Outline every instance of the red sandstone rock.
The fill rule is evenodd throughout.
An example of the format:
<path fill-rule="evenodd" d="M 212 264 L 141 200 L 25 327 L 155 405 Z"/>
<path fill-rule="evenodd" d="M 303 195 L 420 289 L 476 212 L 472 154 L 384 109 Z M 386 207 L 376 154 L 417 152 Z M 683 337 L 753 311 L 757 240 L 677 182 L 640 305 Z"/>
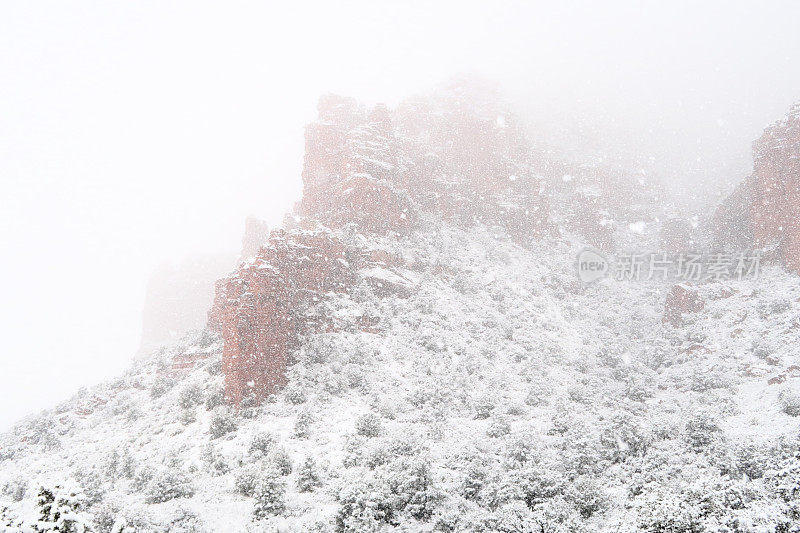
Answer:
<path fill-rule="evenodd" d="M 697 312 L 704 309 L 705 304 L 696 291 L 682 284 L 678 284 L 673 286 L 666 298 L 663 321 L 677 327 L 682 324 L 682 315 L 685 313 Z"/>
<path fill-rule="evenodd" d="M 784 374 L 780 374 L 769 379 L 768 381 L 768 385 L 772 385 L 781 384 L 785 382 L 786 381 L 786 377 Z"/>
<path fill-rule="evenodd" d="M 345 247 L 340 241 L 323 232 L 312 233 L 308 232 L 287 233 L 279 230 L 272 233 L 267 245 L 261 248 L 253 260 L 244 264 L 232 275 L 218 284 L 219 291 L 214 311 L 210 317 L 221 331 L 223 339 L 223 365 L 227 401 L 238 405 L 243 398 L 252 395 L 259 401 L 286 383 L 285 372 L 290 351 L 296 338 L 299 325 L 296 314 L 301 304 L 318 295 L 346 290 L 355 280 L 345 256 Z"/>
<path fill-rule="evenodd" d="M 484 224 L 502 226 L 519 244 L 553 231 L 549 221 L 549 207 L 542 191 L 542 183 L 524 163 L 527 153 L 524 135 L 511 116 L 501 110 L 490 97 L 478 110 L 475 101 L 465 96 L 477 92 L 487 93 L 491 98 L 492 89 L 469 82 L 452 87 L 449 95 L 405 102 L 393 115 L 382 105 L 368 113 L 348 100 L 329 96 L 320 100 L 318 120 L 306 128 L 306 154 L 303 173 L 304 195 L 296 210 L 300 215 L 318 220 L 327 227 L 338 228 L 353 222 L 361 230 L 374 233 L 405 232 L 413 229 L 419 209 L 433 212 L 445 220 L 461 225 Z"/>
<path fill-rule="evenodd" d="M 422 210 L 454 224 L 500 226 L 520 245 L 553 231 L 542 183 L 526 161 L 528 151 L 522 130 L 514 124 L 513 117 L 497 108 L 496 99 L 477 98 L 475 92 L 492 92 L 491 88 L 470 84 L 453 87 L 447 96 L 406 102 L 394 114 L 382 105 L 368 111 L 351 99 L 328 95 L 320 99 L 317 120 L 305 129 L 306 148 L 303 172 L 303 197 L 285 231 L 274 231 L 263 246 L 263 226 L 248 221 L 242 256 L 255 256 L 217 284 L 214 302 L 208 315 L 208 328 L 223 335 L 223 365 L 227 401 L 237 404 L 252 393 L 258 401 L 285 383 L 289 355 L 302 333 L 353 328 L 371 332 L 379 331 L 376 317 L 361 317 L 352 325 L 324 317 L 299 315 L 305 304 L 325 297 L 326 293 L 348 291 L 359 278 L 379 297 L 407 297 L 410 293 L 409 283 L 394 270 L 403 264 L 403 258 L 380 250 L 364 251 L 350 249 L 323 229 L 337 229 L 352 224 L 361 232 L 381 234 L 413 231 Z"/>
<path fill-rule="evenodd" d="M 248 216 L 245 221 L 245 229 L 242 241 L 242 248 L 240 260 L 246 260 L 256 255 L 259 248 L 266 243 L 269 237 L 269 230 L 266 222 L 252 216 Z"/>
<path fill-rule="evenodd" d="M 774 248 L 784 265 L 792 271 L 800 273 L 800 186 L 800 104 L 796 104 L 785 118 L 768 127 L 760 138 L 753 143 L 754 161 L 754 172 L 720 207 L 715 214 L 715 232 L 717 242 L 739 249 L 754 248 Z"/>

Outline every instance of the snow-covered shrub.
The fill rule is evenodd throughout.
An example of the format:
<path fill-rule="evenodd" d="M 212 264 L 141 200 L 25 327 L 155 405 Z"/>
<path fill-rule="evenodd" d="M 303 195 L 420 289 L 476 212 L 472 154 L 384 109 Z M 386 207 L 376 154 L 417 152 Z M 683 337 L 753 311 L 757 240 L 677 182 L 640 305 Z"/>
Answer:
<path fill-rule="evenodd" d="M 736 447 L 733 451 L 735 469 L 733 473 L 739 476 L 743 474 L 749 479 L 757 479 L 762 477 L 773 460 L 770 456 L 770 450 L 763 446 L 748 443 Z"/>
<path fill-rule="evenodd" d="M 490 417 L 495 407 L 495 402 L 494 398 L 489 395 L 483 395 L 475 400 L 474 409 L 475 407 L 475 419 L 486 419 Z"/>
<path fill-rule="evenodd" d="M 534 439 L 527 435 L 513 437 L 508 444 L 506 450 L 506 456 L 512 465 L 522 465 L 535 458 L 536 446 Z"/>
<path fill-rule="evenodd" d="M 767 318 L 776 314 L 781 314 L 791 309 L 792 305 L 790 300 L 784 297 L 780 297 L 764 303 L 760 305 L 759 311 L 762 318 Z"/>
<path fill-rule="evenodd" d="M 654 391 L 651 385 L 640 379 L 631 378 L 626 380 L 625 392 L 624 393 L 625 397 L 635 402 L 643 402 L 654 396 Z"/>
<path fill-rule="evenodd" d="M 117 525 L 118 517 L 121 513 L 121 508 L 113 503 L 104 501 L 93 509 L 94 515 L 94 525 L 98 533 L 115 533 L 115 523 Z"/>
<path fill-rule="evenodd" d="M 691 378 L 690 389 L 695 392 L 706 392 L 710 390 L 723 388 L 729 386 L 729 380 L 725 374 L 719 370 L 711 371 L 698 371 L 693 374 Z"/>
<path fill-rule="evenodd" d="M 163 375 L 159 375 L 153 382 L 150 390 L 150 394 L 151 398 L 156 399 L 162 396 L 172 388 L 175 384 L 175 380 Z"/>
<path fill-rule="evenodd" d="M 261 411 L 259 402 L 254 394 L 249 394 L 243 398 L 240 404 L 239 415 L 245 419 L 252 419 L 257 417 Z M 274 395 L 270 395 L 270 398 L 274 398 Z"/>
<path fill-rule="evenodd" d="M 206 398 L 205 403 L 206 410 L 211 411 L 224 404 L 224 388 L 220 385 L 216 385 L 211 388 Z"/>
<path fill-rule="evenodd" d="M 133 477 L 132 483 L 132 487 L 135 491 L 140 492 L 148 485 L 155 475 L 155 469 L 148 465 L 144 465 L 138 469 Z"/>
<path fill-rule="evenodd" d="M 394 516 L 388 487 L 375 478 L 371 477 L 359 477 L 345 482 L 337 494 L 337 500 L 340 506 L 335 518 L 335 528 L 338 533 L 348 533 L 377 532 L 383 524 L 390 523 Z"/>
<path fill-rule="evenodd" d="M 136 468 L 137 463 L 129 448 L 125 447 L 120 455 L 119 463 L 116 474 L 127 479 L 133 478 Z"/>
<path fill-rule="evenodd" d="M 355 466 L 361 465 L 366 451 L 367 438 L 360 435 L 349 435 L 345 437 L 344 449 L 344 453 L 342 461 L 344 467 L 349 468 Z"/>
<path fill-rule="evenodd" d="M 236 472 L 234 479 L 234 487 L 236 492 L 242 495 L 249 497 L 253 496 L 259 480 L 259 469 L 253 465 L 245 465 Z"/>
<path fill-rule="evenodd" d="M 776 349 L 774 342 L 766 338 L 758 337 L 752 342 L 751 349 L 755 357 L 765 360 L 771 360 L 774 356 Z"/>
<path fill-rule="evenodd" d="M 355 425 L 356 434 L 366 437 L 376 437 L 380 435 L 382 431 L 382 423 L 379 415 L 372 413 L 367 413 L 357 418 Z"/>
<path fill-rule="evenodd" d="M 218 452 L 213 443 L 209 442 L 204 446 L 201 456 L 207 470 L 213 475 L 223 475 L 229 472 L 231 469 L 228 463 L 222 455 Z"/>
<path fill-rule="evenodd" d="M 536 383 L 531 385 L 525 398 L 525 404 L 532 406 L 538 406 L 545 405 L 548 399 L 552 394 L 553 391 L 541 384 Z"/>
<path fill-rule="evenodd" d="M 487 431 L 487 436 L 495 438 L 501 437 L 507 435 L 511 432 L 511 427 L 507 420 L 500 418 L 493 421 Z"/>
<path fill-rule="evenodd" d="M 2 531 L 15 532 L 19 531 L 23 526 L 23 521 L 13 514 L 9 508 L 5 506 L 0 506 L 0 527 Z"/>
<path fill-rule="evenodd" d="M 179 394 L 178 404 L 185 409 L 190 409 L 202 403 L 203 401 L 203 389 L 197 384 L 191 384 L 182 389 Z"/>
<path fill-rule="evenodd" d="M 172 468 L 168 468 L 156 474 L 147 486 L 146 495 L 146 499 L 147 503 L 160 503 L 172 500 L 178 498 L 188 498 L 194 496 L 194 489 L 190 479 L 183 471 Z"/>
<path fill-rule="evenodd" d="M 526 411 L 524 405 L 517 403 L 512 403 L 507 405 L 505 409 L 505 414 L 512 416 L 520 416 L 524 415 Z"/>
<path fill-rule="evenodd" d="M 196 421 L 196 411 L 192 407 L 187 409 L 181 409 L 180 413 L 178 418 L 180 423 L 185 426 L 192 424 Z"/>
<path fill-rule="evenodd" d="M 316 461 L 311 456 L 307 456 L 298 468 L 297 487 L 299 492 L 311 492 L 317 487 L 321 485 L 321 482 L 317 467 Z"/>
<path fill-rule="evenodd" d="M 711 444 L 721 435 L 721 431 L 715 419 L 710 415 L 706 413 L 698 413 L 689 420 L 686 424 L 686 435 L 687 441 L 693 451 L 701 452 Z"/>
<path fill-rule="evenodd" d="M 291 459 L 287 451 L 282 447 L 273 447 L 272 451 L 268 454 L 267 461 L 278 472 L 282 475 L 289 475 L 292 471 L 292 464 Z"/>
<path fill-rule="evenodd" d="M 649 493 L 638 506 L 638 530 L 648 533 L 658 533 L 665 532 L 688 533 L 702 532 L 708 530 L 702 526 L 701 517 L 702 509 L 686 499 L 682 494 L 675 494 L 665 490 L 660 490 L 656 493 Z"/>
<path fill-rule="evenodd" d="M 583 518 L 588 518 L 605 507 L 607 503 L 607 498 L 595 481 L 585 476 L 581 476 L 566 485 L 564 493 L 565 500 L 572 504 Z"/>
<path fill-rule="evenodd" d="M 262 431 L 253 435 L 249 443 L 248 452 L 253 455 L 260 455 L 264 456 L 270 452 L 277 442 L 277 438 L 271 433 Z"/>
<path fill-rule="evenodd" d="M 442 497 L 438 490 L 434 489 L 429 463 L 419 458 L 413 457 L 403 457 L 385 466 L 386 471 L 383 475 L 387 482 L 391 493 L 394 498 L 394 505 L 398 511 L 405 511 L 415 518 L 421 520 L 428 520 L 436 507 L 440 502 Z"/>
<path fill-rule="evenodd" d="M 29 441 L 40 445 L 44 451 L 51 451 L 61 448 L 61 438 L 57 429 L 59 424 L 57 420 L 50 414 L 37 417 L 31 424 L 27 436 Z"/>
<path fill-rule="evenodd" d="M 652 437 L 636 419 L 623 410 L 614 414 L 609 422 L 602 427 L 600 435 L 600 443 L 603 447 L 607 458 L 613 462 L 620 462 L 631 456 L 643 455 L 652 441 Z"/>
<path fill-rule="evenodd" d="M 195 512 L 183 507 L 179 507 L 176 511 L 174 515 L 169 518 L 167 522 L 162 525 L 164 531 L 171 533 L 204 533 L 208 531 L 201 520 Z"/>
<path fill-rule="evenodd" d="M 310 437 L 310 431 L 314 418 L 309 409 L 303 409 L 298 414 L 296 418 L 293 430 L 294 436 L 304 439 Z"/>
<path fill-rule="evenodd" d="M 304 388 L 295 384 L 291 384 L 284 389 L 284 396 L 288 402 L 297 405 L 305 403 L 307 401 L 307 397 Z"/>
<path fill-rule="evenodd" d="M 281 477 L 280 473 L 273 469 L 267 469 L 262 474 L 255 491 L 255 503 L 253 513 L 254 519 L 259 520 L 266 518 L 273 515 L 278 515 L 282 514 L 285 508 L 285 493 L 286 489 L 285 484 Z"/>
<path fill-rule="evenodd" d="M 221 359 L 216 359 L 206 364 L 205 369 L 209 375 L 214 376 L 220 375 L 222 372 L 222 363 Z"/>
<path fill-rule="evenodd" d="M 52 490 L 41 486 L 37 498 L 38 521 L 34 530 L 38 532 L 55 531 L 70 533 L 82 533 L 91 529 L 92 517 L 85 510 L 86 505 L 82 494 L 76 490 L 68 490 L 57 484 Z"/>
<path fill-rule="evenodd" d="M 577 403 L 584 404 L 590 404 L 592 396 L 590 389 L 586 385 L 582 384 L 576 384 L 567 388 L 567 395 L 570 401 Z"/>
<path fill-rule="evenodd" d="M 216 439 L 237 430 L 237 425 L 234 417 L 227 409 L 218 409 L 213 415 L 209 427 L 209 432 L 212 439 Z"/>
<path fill-rule="evenodd" d="M 358 389 L 364 386 L 366 382 L 364 372 L 363 370 L 354 364 L 347 364 L 344 369 L 343 374 L 345 377 L 347 385 L 352 389 Z"/>
<path fill-rule="evenodd" d="M 485 459 L 478 457 L 472 457 L 463 469 L 460 490 L 461 496 L 470 501 L 478 502 L 485 485 L 489 476 L 489 468 Z"/>
<path fill-rule="evenodd" d="M 82 495 L 86 504 L 90 506 L 99 503 L 104 497 L 107 491 L 106 477 L 98 465 L 97 467 L 87 467 L 76 470 L 74 474 L 75 479 L 80 483 Z"/>
<path fill-rule="evenodd" d="M 354 475 L 343 480 L 337 495 L 340 508 L 336 516 L 336 530 L 342 532 L 372 531 L 382 524 L 396 525 L 400 513 L 406 513 L 419 520 L 428 520 L 441 500 L 441 494 L 433 487 L 429 466 L 426 462 L 415 458 L 403 457 L 376 470 Z"/>
<path fill-rule="evenodd" d="M 534 508 L 560 496 L 564 491 L 568 483 L 563 471 L 556 465 L 537 463 L 532 464 L 528 463 L 523 469 L 519 471 L 517 483 L 521 487 L 523 499 L 530 508 Z"/>
<path fill-rule="evenodd" d="M 800 392 L 789 390 L 788 389 L 782 391 L 779 395 L 779 399 L 782 411 L 788 415 L 794 417 L 800 416 Z"/>
<path fill-rule="evenodd" d="M 28 487 L 28 483 L 24 478 L 18 477 L 5 483 L 3 490 L 3 494 L 11 499 L 12 501 L 17 502 L 21 501 L 25 497 Z"/>

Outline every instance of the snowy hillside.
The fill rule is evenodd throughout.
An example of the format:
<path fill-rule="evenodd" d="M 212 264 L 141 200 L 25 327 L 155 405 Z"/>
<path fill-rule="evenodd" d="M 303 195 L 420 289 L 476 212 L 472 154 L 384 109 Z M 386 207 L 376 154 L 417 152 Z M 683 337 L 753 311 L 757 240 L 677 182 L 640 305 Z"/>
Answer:
<path fill-rule="evenodd" d="M 216 285 L 207 327 L 134 363 L 126 374 L 23 421 L 0 438 L 0 528 L 6 531 L 195 532 L 259 531 L 348 533 L 390 531 L 541 533 L 584 532 L 800 532 L 800 283 L 779 256 L 766 257 L 759 271 L 746 276 L 705 276 L 679 284 L 675 276 L 607 276 L 590 283 L 578 276 L 578 255 L 586 251 L 619 266 L 633 252 L 679 256 L 710 239 L 693 220 L 676 218 L 652 177 L 590 161 L 562 161 L 526 137 L 519 121 L 498 102 L 491 86 L 474 82 L 406 101 L 392 111 L 381 105 L 369 110 L 350 99 L 327 95 L 320 100 L 319 118 L 305 129 L 304 195 L 282 228 L 249 237 L 240 264 Z M 798 236 L 782 227 L 769 237 L 782 246 Z"/>
<path fill-rule="evenodd" d="M 373 331 L 344 330 L 305 337 L 290 369 L 289 385 L 262 405 L 233 410 L 222 404 L 221 342 L 208 332 L 197 333 L 106 385 L 82 392 L 54 409 L 23 422 L 3 438 L 0 477 L 7 530 L 22 519 L 29 527 L 37 518 L 38 487 L 73 489 L 84 506 L 86 523 L 99 531 L 373 531 L 383 528 L 414 531 L 791 531 L 797 524 L 799 378 L 788 368 L 800 362 L 797 334 L 800 293 L 796 278 L 772 267 L 760 279 L 702 285 L 710 305 L 679 328 L 663 327 L 661 317 L 667 284 L 606 280 L 589 286 L 578 283 L 571 260 L 577 248 L 549 241 L 527 250 L 498 234 L 479 229 L 467 232 L 443 226 L 433 232 L 401 238 L 374 239 L 373 243 L 402 254 L 408 267 L 385 270 L 408 286 L 408 293 L 377 296 L 368 285 L 304 311 L 343 317 L 364 309 L 382 319 Z M 789 372 L 785 382 L 768 386 L 768 376 Z"/>

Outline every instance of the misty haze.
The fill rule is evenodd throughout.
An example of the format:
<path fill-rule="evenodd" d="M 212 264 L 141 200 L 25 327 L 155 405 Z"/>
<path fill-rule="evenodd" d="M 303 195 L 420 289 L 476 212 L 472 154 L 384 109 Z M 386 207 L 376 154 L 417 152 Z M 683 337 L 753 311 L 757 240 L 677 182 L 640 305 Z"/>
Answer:
<path fill-rule="evenodd" d="M 10 2 L 0 5 L 0 286 L 4 300 L 0 322 L 0 532 L 213 532 L 800 533 L 800 81 L 800 4 L 793 2 L 390 2 L 265 4 L 196 2 Z"/>

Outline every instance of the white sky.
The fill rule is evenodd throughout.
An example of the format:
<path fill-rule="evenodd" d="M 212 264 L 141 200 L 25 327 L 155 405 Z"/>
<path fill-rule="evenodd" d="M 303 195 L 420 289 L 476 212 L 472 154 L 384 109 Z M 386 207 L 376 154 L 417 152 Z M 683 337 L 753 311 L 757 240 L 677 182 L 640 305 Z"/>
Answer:
<path fill-rule="evenodd" d="M 564 141 L 593 127 L 595 144 L 652 157 L 653 167 L 686 191 L 706 193 L 741 179 L 749 168 L 751 140 L 800 96 L 800 2 L 772 2 L 558 2 L 326 2 L 273 6 L 266 2 L 84 2 L 5 1 L 0 6 L 0 254 L 0 430 L 22 416 L 66 398 L 81 385 L 99 382 L 123 370 L 137 347 L 146 278 L 156 265 L 194 251 L 238 251 L 245 214 L 253 213 L 276 225 L 299 196 L 304 124 L 314 118 L 317 95 L 331 91 L 390 104 L 463 71 L 476 71 L 501 82 L 510 96 L 539 128 Z"/>

